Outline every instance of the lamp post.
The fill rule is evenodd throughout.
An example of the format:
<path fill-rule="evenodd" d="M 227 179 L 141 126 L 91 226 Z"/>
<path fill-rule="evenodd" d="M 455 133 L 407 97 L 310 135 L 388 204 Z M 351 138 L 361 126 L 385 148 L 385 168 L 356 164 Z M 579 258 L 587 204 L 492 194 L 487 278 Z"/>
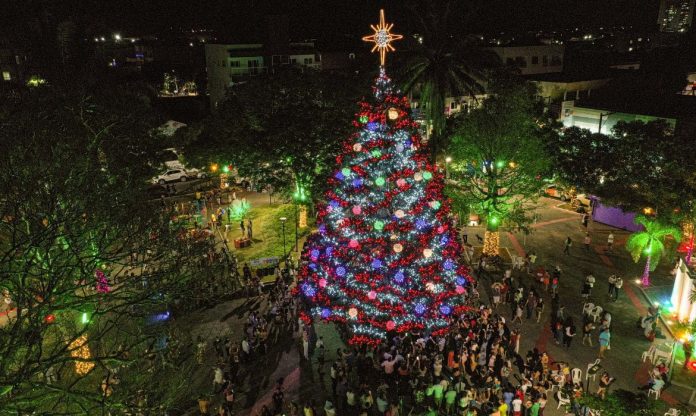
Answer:
<path fill-rule="evenodd" d="M 296 190 L 293 195 L 293 199 L 295 207 L 295 251 L 298 252 L 299 250 L 299 203 L 305 203 L 307 199 L 307 194 L 302 184 L 296 181 Z"/>
<path fill-rule="evenodd" d="M 287 219 L 287 217 L 280 217 L 280 220 L 282 224 L 283 244 L 283 257 L 287 256 L 286 255 L 286 243 L 285 226 Z"/>
<path fill-rule="evenodd" d="M 448 165 L 452 162 L 452 158 L 449 156 L 448 155 L 445 159 L 445 175 L 446 179 L 449 179 L 449 170 Z"/>

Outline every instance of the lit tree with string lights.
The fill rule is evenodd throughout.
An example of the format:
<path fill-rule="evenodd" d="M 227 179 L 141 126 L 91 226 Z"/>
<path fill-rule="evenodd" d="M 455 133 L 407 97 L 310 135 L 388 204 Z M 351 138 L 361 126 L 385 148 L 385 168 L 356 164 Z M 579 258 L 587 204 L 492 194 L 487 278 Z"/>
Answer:
<path fill-rule="evenodd" d="M 390 33 L 391 25 L 386 25 L 382 11 L 379 26 L 372 26 L 376 34 L 363 38 L 376 44 L 374 50 L 380 51 L 380 74 L 375 82 L 372 98 L 361 103 L 354 123 L 356 130 L 343 145 L 342 153 L 336 157 L 337 168 L 328 180 L 330 190 L 325 194 L 326 202 L 318 207 L 318 233 L 310 240 L 303 256 L 306 262 L 300 271 L 297 292 L 304 306 L 301 318 L 310 323 L 315 317 L 347 325 L 351 344 L 377 345 L 387 338 L 388 334 L 415 331 L 427 331 L 435 336 L 448 330 L 451 317 L 465 310 L 464 302 L 470 280 L 466 269 L 457 262 L 460 250 L 452 223 L 448 220 L 449 204 L 443 198 L 443 176 L 429 162 L 415 123 L 410 116 L 409 102 L 393 86 L 384 69 L 384 57 L 392 49 L 390 42 L 401 37 Z"/>

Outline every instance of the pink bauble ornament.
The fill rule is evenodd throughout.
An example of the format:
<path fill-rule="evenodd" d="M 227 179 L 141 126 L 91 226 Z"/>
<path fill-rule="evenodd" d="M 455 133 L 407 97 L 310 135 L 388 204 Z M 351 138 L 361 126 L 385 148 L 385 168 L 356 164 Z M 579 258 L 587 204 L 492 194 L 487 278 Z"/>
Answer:
<path fill-rule="evenodd" d="M 465 291 L 464 287 L 460 285 L 457 285 L 455 289 L 457 294 L 463 294 Z"/>
<path fill-rule="evenodd" d="M 352 248 L 357 248 L 359 244 L 357 240 L 353 239 L 352 238 L 349 242 L 349 247 Z"/>
<path fill-rule="evenodd" d="M 398 187 L 402 187 L 406 185 L 406 181 L 402 178 L 401 178 L 397 180 L 396 183 Z"/>
<path fill-rule="evenodd" d="M 443 226 L 438 226 L 437 228 L 437 232 L 438 234 L 442 234 L 444 231 L 445 230 Z"/>
<path fill-rule="evenodd" d="M 368 293 L 368 297 L 371 301 L 372 300 L 376 299 L 377 295 L 378 294 L 374 291 L 369 291 Z"/>
<path fill-rule="evenodd" d="M 352 213 L 355 215 L 359 215 L 362 211 L 361 207 L 357 205 L 352 207 Z"/>
<path fill-rule="evenodd" d="M 323 288 L 327 285 L 327 283 L 326 279 L 322 278 L 319 281 L 319 286 Z"/>
<path fill-rule="evenodd" d="M 386 325 L 386 329 L 390 331 L 395 329 L 396 325 L 394 321 L 390 320 L 391 321 L 387 321 Z"/>

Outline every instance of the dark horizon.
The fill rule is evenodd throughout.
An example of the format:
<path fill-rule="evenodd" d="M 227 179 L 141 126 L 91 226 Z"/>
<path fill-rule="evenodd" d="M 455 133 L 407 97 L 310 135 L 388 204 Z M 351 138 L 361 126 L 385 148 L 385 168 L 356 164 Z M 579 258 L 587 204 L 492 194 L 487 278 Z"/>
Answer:
<path fill-rule="evenodd" d="M 192 0 L 188 1 L 152 0 L 143 3 L 132 0 L 115 0 L 107 2 L 97 0 L 77 1 L 70 0 L 57 3 L 50 3 L 43 1 L 16 3 L 3 10 L 2 27 L 12 31 L 36 20 L 41 9 L 43 18 L 60 21 L 70 18 L 81 20 L 95 32 L 100 30 L 118 32 L 128 35 L 140 35 L 162 32 L 170 29 L 207 28 L 227 36 L 242 36 L 264 29 L 263 17 L 272 14 L 287 14 L 290 20 L 290 34 L 294 39 L 311 38 L 330 38 L 343 35 L 357 36 L 368 32 L 370 24 L 375 22 L 380 8 L 385 8 L 388 20 L 405 33 L 414 32 L 416 18 L 403 0 L 293 0 L 289 1 L 267 0 Z M 479 10 L 473 18 L 462 19 L 463 27 L 457 28 L 461 32 L 516 32 L 577 27 L 632 26 L 638 30 L 655 30 L 659 1 L 646 6 L 644 0 L 531 0 L 511 6 L 509 0 L 468 0 L 458 4 L 469 10 Z"/>

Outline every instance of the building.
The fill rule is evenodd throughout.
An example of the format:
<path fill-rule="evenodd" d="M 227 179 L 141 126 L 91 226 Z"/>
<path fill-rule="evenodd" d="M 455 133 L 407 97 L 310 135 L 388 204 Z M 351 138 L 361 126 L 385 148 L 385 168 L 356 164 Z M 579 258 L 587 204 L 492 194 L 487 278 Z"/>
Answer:
<path fill-rule="evenodd" d="M 661 32 L 679 33 L 688 31 L 692 24 L 693 17 L 696 0 L 661 0 L 658 18 L 658 24 Z"/>
<path fill-rule="evenodd" d="M 490 49 L 499 56 L 504 64 L 517 67 L 520 71 L 520 75 L 528 75 L 550 73 L 558 73 L 563 71 L 564 45 L 556 44 L 548 45 L 514 46 L 501 46 L 491 47 Z"/>
<path fill-rule="evenodd" d="M 300 43 L 289 43 L 283 48 L 276 47 L 272 48 L 260 43 L 236 44 L 205 44 L 206 69 L 208 80 L 208 92 L 210 97 L 211 107 L 213 111 L 225 95 L 225 90 L 235 82 L 251 76 L 268 73 L 283 66 L 295 65 L 307 68 L 321 69 L 321 58 L 314 46 L 314 42 L 304 42 Z"/>
<path fill-rule="evenodd" d="M 553 74 L 542 74 L 528 77 L 539 89 L 539 95 L 551 112 L 557 116 L 560 116 L 560 110 L 564 102 L 573 101 L 584 99 L 591 97 L 592 92 L 605 86 L 613 79 L 608 74 L 602 75 L 587 76 L 563 73 Z"/>
<path fill-rule="evenodd" d="M 0 37 L 0 84 L 24 84 L 28 80 L 27 67 L 27 57 L 25 53 L 12 45 L 9 39 Z"/>

